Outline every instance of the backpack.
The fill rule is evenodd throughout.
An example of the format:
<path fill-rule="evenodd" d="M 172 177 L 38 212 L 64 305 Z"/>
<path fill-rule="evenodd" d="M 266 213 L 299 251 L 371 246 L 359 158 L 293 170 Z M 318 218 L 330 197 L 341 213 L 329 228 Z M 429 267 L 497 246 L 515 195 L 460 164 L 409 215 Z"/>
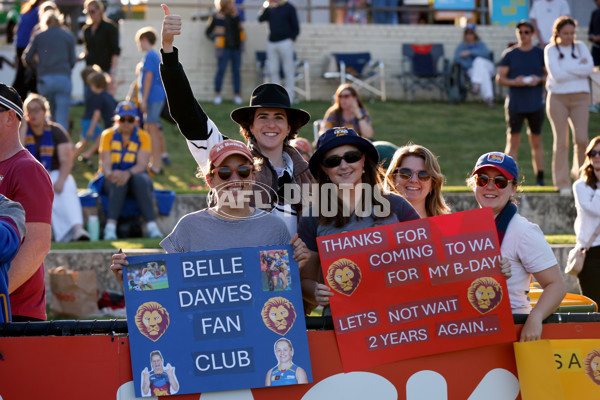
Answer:
<path fill-rule="evenodd" d="M 465 101 L 467 94 L 467 74 L 465 69 L 461 65 L 457 63 L 453 63 L 451 67 L 450 72 L 447 78 L 447 82 L 446 89 L 448 101 L 451 103 L 459 103 Z"/>

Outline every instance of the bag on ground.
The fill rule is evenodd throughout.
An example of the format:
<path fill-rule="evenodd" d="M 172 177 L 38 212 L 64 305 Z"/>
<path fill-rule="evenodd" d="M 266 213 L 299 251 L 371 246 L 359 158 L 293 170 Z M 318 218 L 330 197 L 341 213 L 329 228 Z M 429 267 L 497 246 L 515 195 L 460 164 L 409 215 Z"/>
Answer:
<path fill-rule="evenodd" d="M 575 247 L 569 252 L 565 269 L 565 273 L 576 276 L 581 272 L 585 259 L 585 249 Z"/>
<path fill-rule="evenodd" d="M 65 266 L 50 268 L 49 273 L 51 294 L 50 311 L 57 315 L 78 318 L 85 318 L 99 313 L 98 304 L 98 291 L 96 274 L 94 270 L 89 270 L 75 271 Z"/>

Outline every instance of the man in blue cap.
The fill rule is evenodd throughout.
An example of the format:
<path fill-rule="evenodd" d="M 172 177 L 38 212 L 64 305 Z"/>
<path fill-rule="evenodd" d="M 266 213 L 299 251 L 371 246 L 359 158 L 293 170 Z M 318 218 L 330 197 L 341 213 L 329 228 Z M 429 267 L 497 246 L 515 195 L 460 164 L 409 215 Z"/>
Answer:
<path fill-rule="evenodd" d="M 108 203 L 107 220 L 104 231 L 104 240 L 117 240 L 116 226 L 127 196 L 131 196 L 135 199 L 146 222 L 147 236 L 151 238 L 162 238 L 163 236 L 156 223 L 153 202 L 153 182 L 147 172 L 151 153 L 151 140 L 149 134 L 137 125 L 138 110 L 132 102 L 120 102 L 117 107 L 115 113 L 115 126 L 107 129 L 102 133 L 99 150 L 100 156 L 100 169 L 105 178 L 103 189 L 108 195 Z"/>

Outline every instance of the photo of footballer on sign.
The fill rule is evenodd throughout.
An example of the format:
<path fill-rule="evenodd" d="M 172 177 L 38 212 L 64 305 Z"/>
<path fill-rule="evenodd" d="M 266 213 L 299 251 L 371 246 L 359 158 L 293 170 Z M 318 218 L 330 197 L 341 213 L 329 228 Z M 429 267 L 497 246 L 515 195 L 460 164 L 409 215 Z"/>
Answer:
<path fill-rule="evenodd" d="M 123 268 L 124 280 L 130 288 L 125 293 L 131 360 L 136 396 L 160 396 L 235 390 L 301 384 L 313 382 L 301 293 L 298 263 L 291 257 L 293 253 L 291 245 L 283 245 L 183 253 L 176 253 L 127 257 L 129 264 Z M 279 272 L 270 291 L 262 265 L 267 258 L 270 265 Z"/>

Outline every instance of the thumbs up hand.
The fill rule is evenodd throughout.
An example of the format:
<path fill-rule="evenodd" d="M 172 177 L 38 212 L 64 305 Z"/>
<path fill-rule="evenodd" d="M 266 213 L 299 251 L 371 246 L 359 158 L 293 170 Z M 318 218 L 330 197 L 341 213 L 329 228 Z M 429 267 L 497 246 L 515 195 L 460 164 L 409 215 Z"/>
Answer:
<path fill-rule="evenodd" d="M 160 4 L 164 12 L 164 16 L 161 33 L 162 47 L 163 52 L 168 53 L 173 52 L 174 35 L 181 35 L 182 20 L 181 16 L 177 15 L 172 15 L 167 5 L 165 4 Z"/>

